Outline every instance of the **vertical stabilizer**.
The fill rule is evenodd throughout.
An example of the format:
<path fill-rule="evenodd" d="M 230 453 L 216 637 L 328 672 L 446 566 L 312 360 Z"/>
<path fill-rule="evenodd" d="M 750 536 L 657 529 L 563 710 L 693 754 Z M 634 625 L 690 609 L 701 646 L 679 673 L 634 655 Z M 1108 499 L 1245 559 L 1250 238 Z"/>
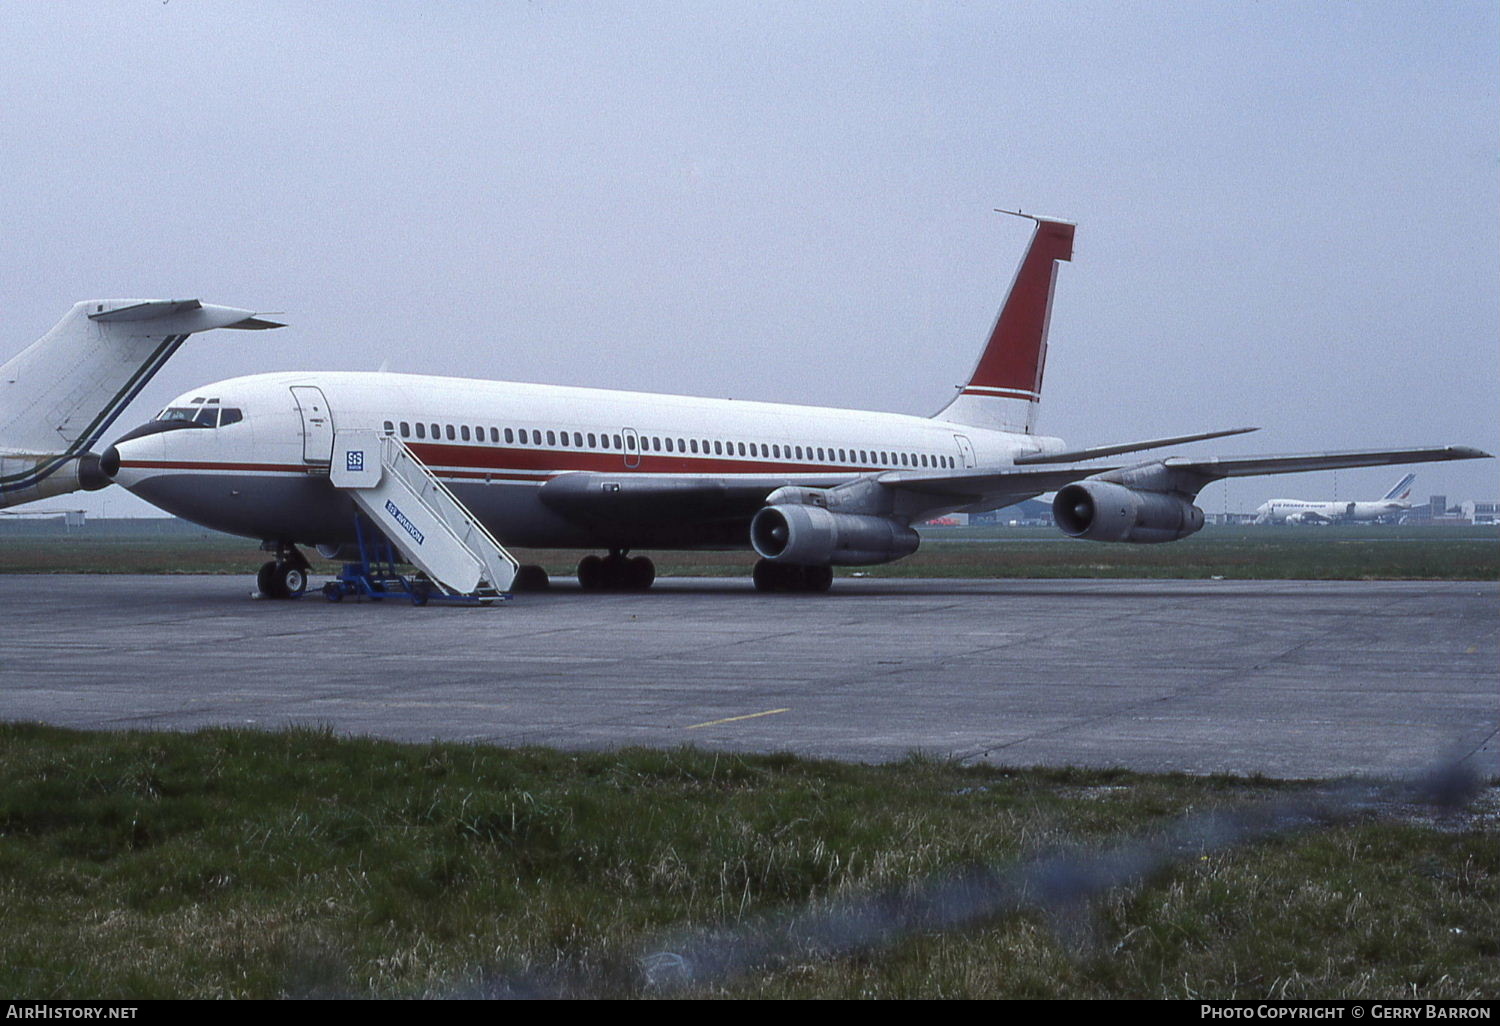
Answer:
<path fill-rule="evenodd" d="M 1399 501 L 1408 499 L 1416 475 L 1411 472 L 1402 477 L 1399 482 L 1382 497 L 1382 501 Z"/>
<path fill-rule="evenodd" d="M 1058 261 L 1071 261 L 1075 227 L 1074 223 L 1023 214 L 1036 222 L 1036 228 L 984 350 L 970 378 L 957 397 L 934 418 L 971 426 L 1031 433 L 1041 390 L 1046 354 L 1046 342 Z"/>

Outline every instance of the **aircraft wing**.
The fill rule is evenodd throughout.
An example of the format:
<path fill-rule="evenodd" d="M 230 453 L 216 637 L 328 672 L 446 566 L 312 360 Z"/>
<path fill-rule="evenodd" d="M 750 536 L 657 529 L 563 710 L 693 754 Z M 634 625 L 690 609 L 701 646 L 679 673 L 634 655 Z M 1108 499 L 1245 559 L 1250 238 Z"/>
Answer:
<path fill-rule="evenodd" d="M 876 479 L 882 486 L 929 495 L 963 498 L 971 505 L 989 504 L 1004 505 L 1017 499 L 1056 489 L 1074 481 L 1102 474 L 1161 468 L 1170 475 L 1176 490 L 1194 495 L 1206 485 L 1224 478 L 1491 457 L 1489 453 L 1463 445 L 1382 450 L 1359 450 L 1287 455 L 1219 457 L 1172 457 L 1135 464 L 1073 464 L 1065 466 L 1035 465 L 1009 467 L 998 470 L 971 469 L 952 471 L 892 471 L 879 474 Z"/>
<path fill-rule="evenodd" d="M 997 508 L 1097 475 L 1166 470 L 1175 490 L 1195 495 L 1205 484 L 1226 477 L 1487 457 L 1487 453 L 1467 447 L 1444 447 L 1336 452 L 1281 456 L 1178 458 L 1136 463 L 1007 466 L 1003 469 L 915 470 L 834 473 L 823 483 L 798 474 L 805 488 L 833 487 L 859 480 L 873 481 L 901 496 L 900 508 L 908 510 L 948 507 Z M 750 478 L 572 472 L 551 479 L 538 490 L 541 501 L 559 515 L 575 523 L 618 526 L 742 521 L 753 517 L 771 493 L 787 483 L 785 477 Z"/>

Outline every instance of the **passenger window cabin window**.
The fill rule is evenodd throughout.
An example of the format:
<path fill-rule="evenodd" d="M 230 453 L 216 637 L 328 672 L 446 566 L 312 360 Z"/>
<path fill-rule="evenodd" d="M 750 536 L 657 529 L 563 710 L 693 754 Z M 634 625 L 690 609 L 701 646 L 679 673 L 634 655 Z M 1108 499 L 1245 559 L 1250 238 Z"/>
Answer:
<path fill-rule="evenodd" d="M 549 446 L 555 446 L 556 444 L 555 432 L 549 429 L 546 433 L 546 444 Z"/>
<path fill-rule="evenodd" d="M 426 435 L 425 427 L 423 423 L 419 422 L 416 425 L 416 437 L 419 439 L 425 439 Z"/>
<path fill-rule="evenodd" d="M 385 433 L 389 435 L 394 433 L 394 423 L 388 420 L 383 422 L 383 429 Z"/>
<path fill-rule="evenodd" d="M 583 434 L 580 432 L 573 432 L 573 438 L 575 447 L 582 448 L 583 446 Z"/>
<path fill-rule="evenodd" d="M 722 455 L 723 453 L 722 443 L 716 439 L 714 442 L 714 453 L 717 455 Z"/>
<path fill-rule="evenodd" d="M 696 454 L 698 451 L 698 444 L 696 439 L 689 440 L 690 449 L 691 453 Z"/>
<path fill-rule="evenodd" d="M 597 447 L 596 435 L 592 433 L 587 434 L 588 447 L 592 449 Z"/>
<path fill-rule="evenodd" d="M 460 429 L 461 436 L 461 440 L 466 441 L 470 441 L 470 428 L 466 425 L 462 425 Z"/>
<path fill-rule="evenodd" d="M 625 447 L 622 443 L 622 436 L 618 434 L 613 436 L 614 446 L 617 450 L 625 448 Z M 632 449 L 634 448 L 634 444 L 632 440 L 630 447 Z"/>
<path fill-rule="evenodd" d="M 431 436 L 433 440 L 441 440 L 441 433 L 440 426 L 436 423 L 431 423 L 430 428 Z"/>
<path fill-rule="evenodd" d="M 662 451 L 662 446 L 660 437 L 656 436 L 652 436 L 652 446 L 653 450 L 658 452 Z"/>
<path fill-rule="evenodd" d="M 409 422 L 404 422 L 400 422 L 400 434 L 402 438 L 406 438 L 410 437 L 410 426 Z"/>
<path fill-rule="evenodd" d="M 626 436 L 627 448 L 630 451 L 636 451 L 636 438 L 633 436 Z"/>
<path fill-rule="evenodd" d="M 504 429 L 504 439 L 507 444 L 510 444 L 514 442 L 514 436 L 513 429 L 509 428 Z"/>
<path fill-rule="evenodd" d="M 569 445 L 569 435 L 567 431 L 562 431 L 560 434 L 560 442 L 561 446 L 566 447 Z M 549 431 L 549 442 L 551 434 Z"/>
<path fill-rule="evenodd" d="M 746 446 L 744 442 L 738 442 L 737 444 L 738 456 L 746 456 Z"/>

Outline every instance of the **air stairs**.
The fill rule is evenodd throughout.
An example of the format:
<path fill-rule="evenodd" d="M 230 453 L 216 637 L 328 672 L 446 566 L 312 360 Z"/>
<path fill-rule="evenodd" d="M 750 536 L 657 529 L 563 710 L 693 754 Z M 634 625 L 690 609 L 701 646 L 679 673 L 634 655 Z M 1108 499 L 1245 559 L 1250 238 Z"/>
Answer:
<path fill-rule="evenodd" d="M 487 603 L 507 598 L 520 564 L 462 503 L 399 438 L 372 431 L 348 431 L 336 433 L 330 470 L 331 484 L 349 494 L 365 516 L 425 578 L 409 590 L 414 600 L 425 601 L 428 596 Z M 352 593 L 348 572 L 337 585 Z"/>

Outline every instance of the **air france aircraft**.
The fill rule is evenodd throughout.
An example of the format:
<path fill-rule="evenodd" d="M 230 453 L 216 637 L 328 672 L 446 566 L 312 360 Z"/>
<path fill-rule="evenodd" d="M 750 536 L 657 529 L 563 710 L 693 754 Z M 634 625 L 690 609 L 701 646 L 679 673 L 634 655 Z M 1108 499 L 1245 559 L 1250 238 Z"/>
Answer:
<path fill-rule="evenodd" d="M 1257 508 L 1255 522 L 1259 524 L 1275 523 L 1327 525 L 1338 523 L 1371 522 L 1381 518 L 1395 516 L 1410 509 L 1409 495 L 1416 474 L 1408 473 L 1379 500 L 1342 502 L 1289 499 L 1271 499 Z"/>
<path fill-rule="evenodd" d="M 47 334 L 0 367 L 0 509 L 75 491 L 104 488 L 112 482 L 99 471 L 99 456 L 90 450 L 190 334 L 218 328 L 265 329 L 283 326 L 251 311 L 203 304 L 197 300 L 93 300 L 77 303 Z"/>
<path fill-rule="evenodd" d="M 1094 462 L 1112 456 L 1252 430 L 1245 428 L 1076 449 L 1034 430 L 1043 377 L 1047 330 L 1058 264 L 1072 259 L 1074 223 L 1036 216 L 1034 233 L 977 365 L 957 395 L 932 417 L 793 405 L 380 372 L 276 373 L 233 378 L 190 390 L 104 452 L 101 468 L 122 486 L 169 512 L 214 529 L 254 538 L 275 555 L 258 576 L 263 594 L 299 595 L 309 567 L 298 544 L 332 555 L 356 541 L 356 504 L 336 484 L 346 453 L 334 447 L 341 432 L 399 440 L 505 545 L 599 549 L 577 566 L 583 588 L 647 588 L 656 571 L 639 549 L 753 549 L 759 556 L 752 579 L 760 590 L 823 591 L 832 583 L 832 567 L 882 564 L 910 555 L 920 542 L 911 525 L 947 512 L 992 510 L 1054 490 L 1057 523 L 1068 536 L 1109 542 L 1160 543 L 1192 535 L 1205 521 L 1193 499 L 1206 484 L 1225 477 L 1483 457 L 1478 450 L 1457 446 L 1273 456 Z M 385 533 L 416 530 L 398 514 Z"/>

